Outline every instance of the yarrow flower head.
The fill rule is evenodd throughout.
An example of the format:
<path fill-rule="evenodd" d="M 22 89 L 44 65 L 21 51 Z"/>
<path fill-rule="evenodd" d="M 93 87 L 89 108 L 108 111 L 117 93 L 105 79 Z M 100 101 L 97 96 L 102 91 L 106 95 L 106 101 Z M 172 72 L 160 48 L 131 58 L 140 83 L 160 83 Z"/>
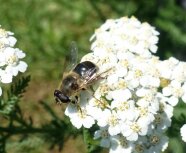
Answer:
<path fill-rule="evenodd" d="M 18 48 L 14 48 L 14 44 L 15 45 L 17 40 L 16 39 L 13 35 L 15 35 L 11 32 L 7 31 L 0 26 L 0 84 L 3 85 L 1 84 L 11 83 L 13 78 L 14 77 L 18 75 L 18 72 L 25 72 L 27 68 L 27 64 L 23 61 L 21 59 L 25 57 L 25 53 L 19 49 Z M 2 94 L 2 90 L 0 86 L 0 95 Z"/>
<path fill-rule="evenodd" d="M 153 27 L 147 23 L 142 23 L 134 17 L 124 17 L 116 20 L 111 19 L 106 21 L 103 25 L 96 30 L 90 40 L 92 43 L 91 48 L 92 52 L 84 56 L 81 61 L 91 61 L 96 64 L 99 68 L 98 74 L 108 70 L 108 72 L 102 76 L 103 79 L 92 85 L 93 95 L 88 92 L 84 91 L 81 92 L 80 101 L 81 112 L 78 111 L 77 106 L 69 104 L 65 113 L 70 119 L 73 125 L 78 128 L 84 127 L 89 128 L 95 124 L 100 128 L 95 133 L 94 139 L 100 139 L 100 145 L 103 147 L 110 148 L 110 153 L 124 152 L 131 153 L 138 153 L 142 152 L 151 153 L 158 153 L 165 150 L 168 145 L 168 139 L 165 135 L 165 132 L 171 124 L 171 118 L 173 115 L 173 109 L 177 104 L 180 98 L 186 103 L 186 63 L 178 60 L 172 57 L 162 62 L 157 56 L 153 55 L 158 49 L 157 45 L 159 32 Z M 77 115 L 82 112 L 81 116 Z"/>

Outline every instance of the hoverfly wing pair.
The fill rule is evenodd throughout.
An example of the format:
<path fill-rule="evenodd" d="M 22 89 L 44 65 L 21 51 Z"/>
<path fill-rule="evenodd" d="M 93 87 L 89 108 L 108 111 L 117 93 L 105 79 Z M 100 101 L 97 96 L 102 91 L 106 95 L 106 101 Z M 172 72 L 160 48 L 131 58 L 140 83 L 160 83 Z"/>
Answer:
<path fill-rule="evenodd" d="M 72 70 L 77 64 L 78 60 L 78 49 L 75 41 L 72 41 L 69 48 L 69 53 L 68 51 L 65 57 L 65 61 L 64 59 L 65 64 L 64 67 L 65 65 L 63 72 L 68 72 Z"/>
<path fill-rule="evenodd" d="M 59 104 L 66 103 L 70 103 L 68 102 L 74 103 L 78 103 L 79 92 L 82 90 L 84 90 L 94 82 L 95 79 L 96 81 L 96 74 L 98 70 L 98 67 L 93 63 L 89 61 L 87 61 L 81 62 L 77 64 L 78 54 L 78 50 L 75 42 L 72 42 L 70 48 L 70 55 L 67 56 L 65 60 L 65 65 L 64 63 L 65 69 L 63 75 L 61 84 L 59 89 L 56 89 L 54 92 L 54 96 L 57 104 L 58 102 Z"/>

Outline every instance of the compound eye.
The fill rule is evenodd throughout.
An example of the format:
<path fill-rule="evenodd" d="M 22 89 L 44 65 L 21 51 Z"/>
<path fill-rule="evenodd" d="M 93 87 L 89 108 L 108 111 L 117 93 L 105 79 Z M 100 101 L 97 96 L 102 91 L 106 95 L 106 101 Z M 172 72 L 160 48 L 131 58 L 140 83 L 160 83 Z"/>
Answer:
<path fill-rule="evenodd" d="M 55 90 L 54 92 L 54 96 L 57 97 L 59 96 L 57 95 L 61 92 L 59 90 Z"/>
<path fill-rule="evenodd" d="M 56 102 L 59 103 L 59 99 L 62 103 L 66 103 L 70 102 L 70 100 L 68 96 L 64 95 L 61 91 L 57 90 L 54 91 L 54 95 L 56 98 Z"/>

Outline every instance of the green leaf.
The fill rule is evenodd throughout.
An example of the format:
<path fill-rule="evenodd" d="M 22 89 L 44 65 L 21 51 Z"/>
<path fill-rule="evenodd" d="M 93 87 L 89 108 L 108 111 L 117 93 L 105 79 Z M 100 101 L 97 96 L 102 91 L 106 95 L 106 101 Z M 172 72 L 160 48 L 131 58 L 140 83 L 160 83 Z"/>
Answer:
<path fill-rule="evenodd" d="M 21 97 L 24 92 L 25 92 L 26 88 L 27 87 L 30 80 L 30 75 L 26 76 L 24 76 L 19 79 L 18 81 L 11 85 L 11 88 L 9 94 L 8 94 L 10 98 L 13 94 L 14 95 L 20 97 Z"/>
<path fill-rule="evenodd" d="M 98 141 L 93 139 L 93 136 L 92 136 L 90 131 L 87 129 L 83 128 L 83 133 L 84 141 L 86 145 L 87 151 L 87 153 L 98 153 L 102 150 L 101 149 L 99 146 L 99 142 Z"/>
<path fill-rule="evenodd" d="M 186 148 L 182 147 L 185 146 L 182 144 L 184 143 L 179 140 L 181 139 L 175 138 L 174 139 L 170 139 L 169 144 L 169 148 L 167 152 L 168 153 L 169 153 L 170 150 L 171 152 L 172 153 L 185 153 L 184 150 Z"/>

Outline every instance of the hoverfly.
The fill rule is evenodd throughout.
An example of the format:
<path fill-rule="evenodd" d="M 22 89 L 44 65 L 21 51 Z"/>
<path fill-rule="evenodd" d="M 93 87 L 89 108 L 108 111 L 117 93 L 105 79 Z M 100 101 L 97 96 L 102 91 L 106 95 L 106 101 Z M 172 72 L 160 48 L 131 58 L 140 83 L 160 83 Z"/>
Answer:
<path fill-rule="evenodd" d="M 98 74 L 98 66 L 94 63 L 90 61 L 86 61 L 76 64 L 77 62 L 77 58 L 78 50 L 75 42 L 73 42 L 71 43 L 70 52 L 71 54 L 70 61 L 72 69 L 68 72 L 64 72 L 63 75 L 61 84 L 59 89 L 57 89 L 54 91 L 54 95 L 56 102 L 56 103 L 60 104 L 65 103 L 69 103 L 78 104 L 79 102 L 79 95 L 82 90 L 86 90 L 96 81 L 103 78 L 101 75 L 104 73 L 106 73 L 108 70 Z"/>

